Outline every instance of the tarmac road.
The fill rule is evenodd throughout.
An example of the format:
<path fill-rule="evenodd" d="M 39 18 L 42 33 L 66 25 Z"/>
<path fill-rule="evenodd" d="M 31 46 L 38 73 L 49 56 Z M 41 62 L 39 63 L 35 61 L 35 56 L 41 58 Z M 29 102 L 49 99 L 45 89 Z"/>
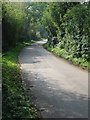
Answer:
<path fill-rule="evenodd" d="M 61 58 L 56 57 L 56 56 L 44 49 L 42 45 L 47 41 L 45 40 L 43 41 L 39 41 L 31 45 L 24 48 L 21 53 L 19 57 L 19 61 L 21 65 L 21 69 L 22 73 L 23 84 L 26 88 L 31 101 L 38 109 L 39 110 L 42 117 L 43 118 L 88 118 L 88 72 L 79 68 L 80 67 L 75 66 L 71 64 L 65 60 Z"/>

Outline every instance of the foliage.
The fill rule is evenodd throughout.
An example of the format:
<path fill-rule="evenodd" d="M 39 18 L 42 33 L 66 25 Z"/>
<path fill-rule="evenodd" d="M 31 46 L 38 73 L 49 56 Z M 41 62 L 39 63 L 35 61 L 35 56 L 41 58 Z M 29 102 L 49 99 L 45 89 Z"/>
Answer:
<path fill-rule="evenodd" d="M 2 70 L 3 76 L 2 74 L 3 80 L 3 85 L 2 89 L 3 95 L 3 111 L 2 109 L 3 113 L 3 119 L 9 119 L 11 120 L 15 118 L 23 118 L 27 119 L 27 117 L 29 118 L 33 118 L 37 119 L 38 117 L 36 112 L 35 109 L 30 106 L 30 103 L 28 97 L 26 96 L 25 91 L 22 85 L 21 75 L 20 71 L 20 67 L 18 63 L 18 55 L 20 51 L 25 45 L 26 44 L 17 44 L 17 46 L 13 49 L 12 49 L 6 53 L 3 54 L 2 63 Z"/>
<path fill-rule="evenodd" d="M 34 42 L 33 39 L 36 40 L 40 40 L 43 35 L 46 34 L 44 28 L 44 27 L 41 23 L 40 25 L 40 21 L 42 14 L 42 13 L 45 8 L 44 3 L 40 4 L 40 5 L 37 3 L 31 3 L 15 2 L 3 2 L 2 5 L 2 30 L 3 36 L 2 34 L 3 40 L 3 55 L 2 64 L 3 82 L 3 119 L 10 119 L 23 118 L 27 119 L 27 117 L 30 118 L 38 118 L 36 111 L 30 105 L 29 101 L 27 97 L 24 89 L 22 85 L 22 83 L 20 71 L 20 67 L 18 63 L 18 55 L 21 49 L 26 45 L 28 45 L 32 42 Z M 42 28 L 42 30 L 39 29 Z M 20 42 L 20 44 L 17 43 Z M 41 33 L 42 31 L 42 35 Z M 30 43 L 29 42 L 30 40 Z"/>
<path fill-rule="evenodd" d="M 2 33 L 3 41 L 2 40 L 3 44 L 3 49 L 6 50 L 10 47 L 13 46 L 15 46 L 17 42 L 21 41 L 20 40 L 20 39 L 22 32 L 24 25 L 25 27 L 26 16 L 24 12 L 25 11 L 23 11 L 18 7 L 17 9 L 17 5 L 16 3 L 12 4 L 14 3 L 7 3 L 3 2 L 2 7 L 2 31 L 3 35 Z M 21 5 L 19 4 L 18 4 L 19 6 Z"/>
<path fill-rule="evenodd" d="M 67 56 L 68 59 L 68 55 L 72 56 L 73 60 L 74 58 L 78 59 L 82 59 L 82 63 L 83 61 L 87 62 L 89 61 L 88 50 L 89 44 L 88 46 L 89 40 L 89 27 L 90 16 L 89 18 L 90 5 L 89 3 L 85 3 L 81 4 L 77 2 L 73 3 L 73 2 L 66 3 L 68 2 L 57 3 L 58 2 L 54 3 L 50 3 L 48 4 L 46 9 L 43 14 L 42 22 L 45 26 L 48 32 L 49 37 L 48 38 L 48 42 L 50 49 L 54 46 L 55 48 L 53 49 L 57 49 L 56 47 L 58 43 L 58 49 L 60 52 L 57 51 L 57 55 L 58 54 L 64 53 L 63 54 L 62 56 L 64 57 Z M 55 40 L 52 39 L 55 37 L 57 37 L 57 39 Z M 58 42 L 53 42 L 53 41 L 57 41 Z M 66 55 L 66 51 L 68 54 Z M 78 64 L 80 63 L 78 62 L 77 62 Z M 63 56 L 64 55 L 65 53 L 65 56 Z"/>
<path fill-rule="evenodd" d="M 63 57 L 68 60 L 83 67 L 88 67 L 89 55 L 88 57 L 89 49 L 88 51 L 89 44 L 88 46 L 89 38 L 89 27 L 88 29 L 90 19 L 89 14 L 90 9 L 90 5 L 89 3 L 85 3 L 81 4 L 77 2 L 65 2 L 43 3 L 25 3 L 21 2 L 17 3 L 11 2 L 3 2 L 2 5 L 2 23 L 3 51 L 8 50 L 10 50 L 9 51 L 3 54 L 3 62 L 2 60 L 3 69 L 3 117 L 7 119 L 8 118 L 12 120 L 12 119 L 17 117 L 20 118 L 26 118 L 28 115 L 28 118 L 37 118 L 37 116 L 34 111 L 29 104 L 29 102 L 24 90 L 22 86 L 22 84 L 19 65 L 18 62 L 18 55 L 21 49 L 26 45 L 28 45 L 28 41 L 35 40 L 41 40 L 42 37 L 47 38 L 48 35 L 48 43 L 44 45 L 48 50 L 52 52 L 61 57 Z M 18 44 L 18 42 L 24 43 L 24 45 L 23 44 Z M 16 47 L 12 49 L 11 48 L 11 47 Z"/>
<path fill-rule="evenodd" d="M 49 47 L 48 43 L 47 43 L 43 45 L 45 46 L 44 47 L 49 51 L 60 57 L 62 57 L 76 65 L 78 65 L 82 67 L 83 68 L 88 69 L 88 63 L 86 59 L 84 58 L 79 58 L 81 57 L 78 58 L 74 57 L 64 49 L 59 49 L 59 47 Z"/>
<path fill-rule="evenodd" d="M 40 40 L 43 35 L 46 34 L 46 30 L 45 32 L 43 25 L 40 22 L 42 15 L 43 12 L 46 6 L 45 3 L 40 4 L 38 3 L 31 3 L 15 2 L 17 3 L 13 2 L 3 2 L 2 7 L 2 30 L 3 36 L 2 34 L 3 42 L 2 40 L 3 44 L 3 51 L 8 50 L 11 46 L 15 47 L 17 42 L 19 42 L 28 41 L 32 39 L 36 40 Z M 40 28 L 42 27 L 42 34 Z"/>
<path fill-rule="evenodd" d="M 64 15 L 64 19 L 65 23 L 64 21 L 63 25 L 65 29 L 65 37 L 64 35 L 63 40 L 65 44 L 64 46 L 66 50 L 70 52 L 72 54 L 73 54 L 74 57 L 83 57 L 88 60 L 88 36 L 89 34 L 85 31 L 88 31 L 88 28 L 84 27 L 86 25 L 85 21 L 86 22 L 88 18 L 87 19 L 88 12 L 85 6 L 82 5 L 78 5 L 72 8 L 73 9 L 66 11 L 68 12 Z M 89 23 L 86 24 L 89 25 Z"/>

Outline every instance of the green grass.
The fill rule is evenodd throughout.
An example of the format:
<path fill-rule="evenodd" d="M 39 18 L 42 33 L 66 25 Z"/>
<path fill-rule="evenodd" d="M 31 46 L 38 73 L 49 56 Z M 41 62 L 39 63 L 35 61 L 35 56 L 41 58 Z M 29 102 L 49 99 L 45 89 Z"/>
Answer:
<path fill-rule="evenodd" d="M 2 69 L 3 83 L 2 88 L 3 98 L 2 96 L 3 100 L 2 99 L 3 103 L 3 119 L 6 119 L 13 120 L 13 118 L 26 118 L 23 120 L 27 120 L 27 118 L 33 118 L 38 119 L 38 116 L 36 110 L 30 106 L 30 102 L 28 98 L 25 93 L 25 91 L 22 85 L 22 81 L 21 76 L 20 67 L 18 61 L 18 56 L 20 52 L 26 45 L 25 43 L 21 44 L 17 44 L 16 47 L 10 50 L 6 53 L 3 54 L 2 61 Z"/>
<path fill-rule="evenodd" d="M 55 46 L 53 49 L 52 45 L 50 48 L 47 42 L 45 45 L 44 43 L 44 47 L 49 51 L 60 57 L 64 58 L 69 61 L 76 65 L 77 65 L 85 69 L 88 69 L 88 61 L 86 59 L 82 58 L 76 58 L 71 55 L 64 49 L 56 48 Z"/>

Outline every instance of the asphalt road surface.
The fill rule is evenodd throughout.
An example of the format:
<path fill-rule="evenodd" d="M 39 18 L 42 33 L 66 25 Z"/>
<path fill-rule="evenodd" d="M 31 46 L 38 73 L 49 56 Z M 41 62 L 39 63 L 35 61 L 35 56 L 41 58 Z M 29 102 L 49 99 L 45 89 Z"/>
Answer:
<path fill-rule="evenodd" d="M 26 88 L 28 94 L 32 103 L 33 104 L 34 104 L 40 113 L 42 118 L 88 118 L 88 72 L 77 67 L 71 64 L 65 60 L 57 57 L 43 48 L 42 45 L 47 41 L 45 40 L 43 41 L 39 41 L 31 45 L 24 48 L 21 53 L 19 57 L 19 61 L 21 65 L 21 69 L 22 73 L 23 84 Z"/>

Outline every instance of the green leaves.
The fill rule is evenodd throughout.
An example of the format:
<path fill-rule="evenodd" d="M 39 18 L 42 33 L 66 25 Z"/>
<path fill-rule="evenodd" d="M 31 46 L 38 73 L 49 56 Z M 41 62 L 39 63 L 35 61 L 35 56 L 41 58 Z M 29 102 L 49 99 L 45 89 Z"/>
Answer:
<path fill-rule="evenodd" d="M 46 4 L 44 3 L 38 4 L 40 3 L 26 3 L 20 2 L 22 3 L 15 2 L 17 3 L 11 2 L 3 2 L 2 7 L 2 15 L 3 23 L 2 21 L 3 26 L 2 24 L 3 41 L 3 49 L 4 51 L 9 49 L 11 47 L 15 47 L 17 42 L 19 42 L 28 41 L 32 39 L 36 40 L 40 40 L 43 36 L 46 31 L 44 29 L 43 25 L 41 24 L 41 20 L 43 12 L 46 6 Z M 42 27 L 42 30 L 39 29 Z M 41 33 L 42 31 L 42 35 Z"/>
<path fill-rule="evenodd" d="M 18 3 L 17 5 L 17 3 L 13 3 L 9 2 L 10 3 L 3 2 L 2 7 L 2 25 L 3 41 L 3 50 L 7 50 L 9 47 L 14 46 L 15 46 L 17 41 L 20 41 L 20 39 L 23 29 L 24 29 L 25 21 L 26 20 L 24 11 L 21 9 L 21 7 L 20 8 L 16 6 L 20 6 L 24 7 L 22 5 L 22 3 Z"/>
<path fill-rule="evenodd" d="M 61 2 L 63 3 L 50 3 L 47 7 L 47 8 L 44 13 L 43 18 L 44 24 L 50 32 L 48 32 L 49 37 L 51 32 L 52 36 L 52 38 L 55 36 L 57 37 L 57 41 L 59 41 L 59 44 L 57 45 L 55 46 L 59 46 L 52 49 L 52 44 L 51 45 L 50 48 L 48 48 L 49 46 L 46 45 L 46 47 L 53 52 L 54 52 L 58 55 L 63 57 L 69 60 L 73 61 L 77 64 L 88 67 L 87 61 L 88 63 L 89 59 L 88 52 L 89 28 L 88 30 L 90 18 L 89 15 L 89 11 L 90 7 L 89 4 L 85 5 L 86 4 L 75 3 L 69 2 L 71 3 L 65 3 Z M 51 44 L 52 42 L 53 40 L 53 38 L 51 41 Z"/>
<path fill-rule="evenodd" d="M 30 106 L 30 103 L 28 98 L 25 93 L 23 86 L 22 88 L 22 83 L 20 70 L 18 62 L 18 55 L 23 47 L 26 45 L 24 44 L 17 44 L 17 46 L 9 51 L 3 56 L 2 61 L 2 70 L 3 76 L 2 74 L 3 80 L 3 85 L 2 89 L 3 95 L 3 111 L 2 109 L 3 115 L 3 119 L 9 119 L 11 120 L 15 118 L 15 119 L 17 118 L 21 119 L 19 118 L 25 118 L 27 120 L 27 116 L 29 118 L 36 118 L 36 119 L 38 118 L 37 114 L 34 109 Z"/>

